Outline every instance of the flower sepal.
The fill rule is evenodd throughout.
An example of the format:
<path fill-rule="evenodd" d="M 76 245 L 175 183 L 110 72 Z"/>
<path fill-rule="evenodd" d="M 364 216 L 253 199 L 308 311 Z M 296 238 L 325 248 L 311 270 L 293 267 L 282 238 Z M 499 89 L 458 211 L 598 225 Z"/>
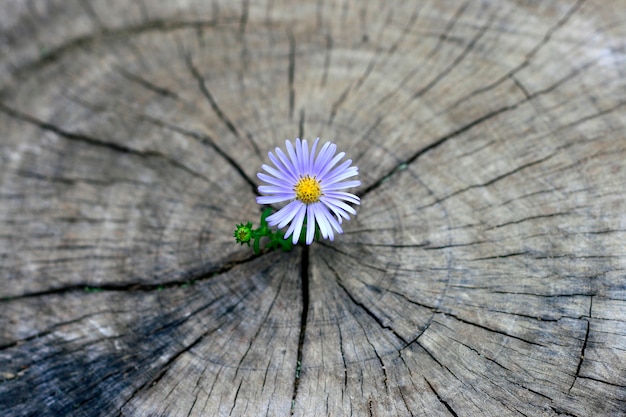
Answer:
<path fill-rule="evenodd" d="M 236 243 L 240 243 L 241 245 L 246 244 L 250 247 L 250 241 L 253 237 L 252 228 L 252 224 L 253 223 L 249 222 L 246 224 L 241 223 L 240 225 L 236 225 L 236 230 L 235 228 L 234 236 L 236 240 Z"/>

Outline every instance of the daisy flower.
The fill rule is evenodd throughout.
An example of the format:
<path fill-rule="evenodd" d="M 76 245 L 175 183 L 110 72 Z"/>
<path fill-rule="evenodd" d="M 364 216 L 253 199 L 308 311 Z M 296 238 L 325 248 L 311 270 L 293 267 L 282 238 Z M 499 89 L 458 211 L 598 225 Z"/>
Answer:
<path fill-rule="evenodd" d="M 298 242 L 306 218 L 306 244 L 310 245 L 314 239 L 316 222 L 323 238 L 334 240 L 334 232 L 343 233 L 341 226 L 342 219 L 350 220 L 349 214 L 357 215 L 355 209 L 346 203 L 360 204 L 360 198 L 343 190 L 361 185 L 359 180 L 344 181 L 348 178 L 358 175 L 358 167 L 349 165 L 353 161 L 349 159 L 336 166 L 345 155 L 344 151 L 335 155 L 337 145 L 327 141 L 321 148 L 316 158 L 316 150 L 320 138 L 316 138 L 310 150 L 306 140 L 295 139 L 295 147 L 288 139 L 286 143 L 287 155 L 279 148 L 275 149 L 276 155 L 269 151 L 269 157 L 274 167 L 265 164 L 261 167 L 269 174 L 257 173 L 258 178 L 270 185 L 262 185 L 258 187 L 259 192 L 266 195 L 257 197 L 257 204 L 272 204 L 290 201 L 287 205 L 267 218 L 268 224 L 281 229 L 291 223 L 285 235 L 285 240 L 291 235 L 293 244 Z"/>

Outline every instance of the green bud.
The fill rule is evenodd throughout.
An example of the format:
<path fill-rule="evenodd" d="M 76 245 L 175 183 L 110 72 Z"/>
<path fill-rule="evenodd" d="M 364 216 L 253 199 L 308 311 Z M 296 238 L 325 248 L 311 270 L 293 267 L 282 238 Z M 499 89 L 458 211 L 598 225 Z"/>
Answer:
<path fill-rule="evenodd" d="M 252 223 L 248 222 L 245 226 L 244 224 L 237 225 L 234 234 L 235 240 L 236 238 L 236 243 L 240 243 L 241 245 L 245 244 L 250 245 L 250 241 L 252 238 Z"/>

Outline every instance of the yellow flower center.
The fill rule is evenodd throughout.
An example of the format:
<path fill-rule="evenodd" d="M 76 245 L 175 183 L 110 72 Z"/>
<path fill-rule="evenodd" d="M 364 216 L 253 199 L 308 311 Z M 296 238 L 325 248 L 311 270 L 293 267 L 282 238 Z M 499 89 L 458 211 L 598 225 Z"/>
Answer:
<path fill-rule="evenodd" d="M 319 181 L 315 177 L 311 177 L 307 175 L 308 176 L 301 177 L 295 185 L 294 190 L 296 194 L 296 198 L 305 204 L 309 204 L 313 203 L 318 202 L 322 194 L 321 186 Z"/>

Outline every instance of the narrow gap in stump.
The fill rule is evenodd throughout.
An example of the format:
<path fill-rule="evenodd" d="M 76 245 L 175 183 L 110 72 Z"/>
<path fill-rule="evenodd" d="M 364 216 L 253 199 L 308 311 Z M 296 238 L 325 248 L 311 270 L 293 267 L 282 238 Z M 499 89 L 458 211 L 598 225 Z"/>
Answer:
<path fill-rule="evenodd" d="M 368 186 L 359 193 L 359 197 L 364 198 L 365 195 L 378 188 L 398 172 L 404 170 L 409 165 L 416 161 L 420 157 L 430 151 L 442 145 L 447 141 L 456 137 L 468 131 L 486 121 L 503 113 L 514 109 L 519 106 L 522 102 L 511 105 L 505 106 L 480 117 L 452 132 L 439 138 L 435 141 L 421 149 L 420 149 L 408 158 L 402 161 L 391 169 L 388 173 L 384 175 L 378 180 Z"/>
<path fill-rule="evenodd" d="M 537 54 L 550 40 L 554 33 L 566 25 L 569 20 L 578 10 L 586 0 L 578 0 L 557 23 L 546 32 L 543 38 L 531 51 L 527 53 L 523 62 L 496 81 L 486 86 L 476 89 L 460 99 L 447 109 L 450 110 L 456 107 L 470 98 L 494 88 L 508 79 L 512 79 L 515 83 L 519 85 L 513 76 L 530 65 L 531 61 Z"/>
<path fill-rule="evenodd" d="M 98 32 L 102 30 L 104 26 L 102 22 L 93 8 L 90 3 L 90 2 L 84 0 L 80 0 L 80 4 L 87 15 L 92 22 L 95 28 L 95 31 Z"/>
<path fill-rule="evenodd" d="M 398 333 L 390 326 L 385 324 L 380 317 L 379 317 L 370 309 L 363 303 L 357 300 L 349 291 L 342 282 L 337 272 L 327 263 L 326 263 L 329 268 L 335 275 L 337 279 L 337 285 L 341 288 L 351 301 L 355 305 L 359 307 L 381 327 L 381 328 L 389 331 L 400 340 L 404 343 L 405 347 L 409 345 L 408 341 Z"/>
<path fill-rule="evenodd" d="M 242 3 L 242 11 L 241 18 L 239 24 L 240 24 L 239 29 L 239 33 L 243 35 L 245 33 L 249 15 L 249 0 L 243 0 Z"/>
<path fill-rule="evenodd" d="M 306 244 L 302 250 L 301 269 L 302 304 L 301 323 L 298 345 L 296 369 L 291 408 L 291 415 L 294 415 L 296 397 L 297 396 L 300 378 L 300 374 L 302 367 L 302 357 L 308 317 L 309 303 L 309 246 Z"/>
<path fill-rule="evenodd" d="M 295 67 L 295 47 L 296 49 L 294 34 L 289 31 L 287 35 L 289 40 L 289 53 L 288 76 L 289 98 L 289 119 L 293 119 L 293 115 L 295 103 L 295 91 L 294 87 Z"/>
<path fill-rule="evenodd" d="M 175 287 L 201 282 L 223 274 L 238 266 L 253 261 L 263 255 L 252 254 L 248 257 L 226 263 L 221 267 L 217 269 L 199 271 L 199 272 L 181 276 L 181 278 L 152 284 L 137 282 L 104 283 L 98 285 L 94 285 L 84 282 L 22 294 L 0 298 L 0 303 L 8 301 L 38 297 L 82 291 L 89 292 L 114 291 L 125 292 L 140 292 L 159 291 Z"/>
<path fill-rule="evenodd" d="M 424 86 L 412 95 L 411 101 L 415 100 L 423 96 L 434 87 L 458 66 L 474 48 L 482 37 L 487 31 L 491 25 L 494 19 L 494 15 L 491 15 L 485 24 L 482 26 L 460 54 L 452 61 L 450 65 L 445 68 L 440 72 Z M 446 33 L 454 26 L 453 22 L 449 29 L 447 28 L 441 36 L 440 39 L 440 43 L 444 41 L 447 37 Z M 461 14 L 465 9 L 465 5 L 458 10 Z M 433 53 L 438 52 L 438 48 L 433 49 Z M 460 15 L 455 17 L 454 23 Z"/>
<path fill-rule="evenodd" d="M 38 58 L 27 63 L 19 68 L 20 77 L 24 77 L 32 72 L 44 69 L 49 65 L 58 61 L 65 55 L 97 43 L 114 39 L 129 38 L 134 35 L 140 35 L 145 33 L 154 32 L 170 33 L 181 29 L 194 28 L 216 27 L 218 23 L 217 19 L 207 20 L 186 20 L 171 22 L 160 19 L 144 21 L 136 25 L 115 29 L 105 28 L 94 33 L 76 37 L 70 39 L 56 47 L 42 52 Z"/>
<path fill-rule="evenodd" d="M 241 140 L 242 138 L 234 123 L 229 119 L 219 105 L 206 84 L 206 80 L 194 64 L 189 53 L 185 57 L 187 66 L 193 76 L 198 84 L 199 89 L 208 102 L 218 118 L 222 121 L 227 128 L 237 139 Z"/>
<path fill-rule="evenodd" d="M 216 115 L 223 123 L 230 132 L 239 140 L 243 142 L 243 138 L 234 124 L 226 115 L 217 102 L 207 86 L 205 78 L 194 64 L 190 54 L 185 54 L 185 62 L 189 71 L 198 84 L 199 90 L 206 99 Z M 210 146 L 231 164 L 236 171 L 242 176 L 244 180 L 250 184 L 254 193 L 258 192 L 254 180 L 249 178 L 241 166 L 231 157 L 219 147 L 217 145 L 214 140 L 207 135 L 203 134 L 199 137 Z M 252 146 L 257 149 L 256 144 L 251 139 Z M 183 128 L 179 130 L 183 133 Z M 192 132 L 192 136 L 196 136 Z"/>
<path fill-rule="evenodd" d="M 458 417 L 457 413 L 452 408 L 437 392 L 426 378 L 424 378 L 425 381 L 432 391 L 436 396 L 439 402 L 444 405 L 449 412 L 455 417 Z"/>
<path fill-rule="evenodd" d="M 127 147 L 121 144 L 113 142 L 108 142 L 98 138 L 68 131 L 30 115 L 11 108 L 0 102 L 0 112 L 5 114 L 17 120 L 36 126 L 45 131 L 49 131 L 65 139 L 90 145 L 106 148 L 110 150 L 143 158 L 157 158 L 162 159 L 173 166 L 182 170 L 195 177 L 208 182 L 209 181 L 207 177 L 193 170 L 179 161 L 173 159 L 162 153 L 151 150 L 147 150 L 143 151 Z"/>
<path fill-rule="evenodd" d="M 326 84 L 331 58 L 331 53 L 333 45 L 333 40 L 330 34 L 326 34 L 326 50 L 323 69 L 322 77 L 320 87 L 324 88 Z"/>
<path fill-rule="evenodd" d="M 569 388 L 568 393 L 571 392 L 572 389 L 580 375 L 580 371 L 584 358 L 586 348 L 588 341 L 590 329 L 590 325 L 591 315 L 593 303 L 593 294 L 590 299 L 590 303 L 588 316 L 587 321 L 586 332 L 585 337 L 581 351 L 575 375 L 571 385 Z"/>
<path fill-rule="evenodd" d="M 304 136 L 304 132 L 305 114 L 305 110 L 303 107 L 300 112 L 299 130 L 298 137 L 302 139 Z"/>
<path fill-rule="evenodd" d="M 141 76 L 130 72 L 126 70 L 122 67 L 118 66 L 116 70 L 122 77 L 143 87 L 160 95 L 165 97 L 169 97 L 179 99 L 178 94 L 166 88 L 158 86 L 147 80 Z"/>

